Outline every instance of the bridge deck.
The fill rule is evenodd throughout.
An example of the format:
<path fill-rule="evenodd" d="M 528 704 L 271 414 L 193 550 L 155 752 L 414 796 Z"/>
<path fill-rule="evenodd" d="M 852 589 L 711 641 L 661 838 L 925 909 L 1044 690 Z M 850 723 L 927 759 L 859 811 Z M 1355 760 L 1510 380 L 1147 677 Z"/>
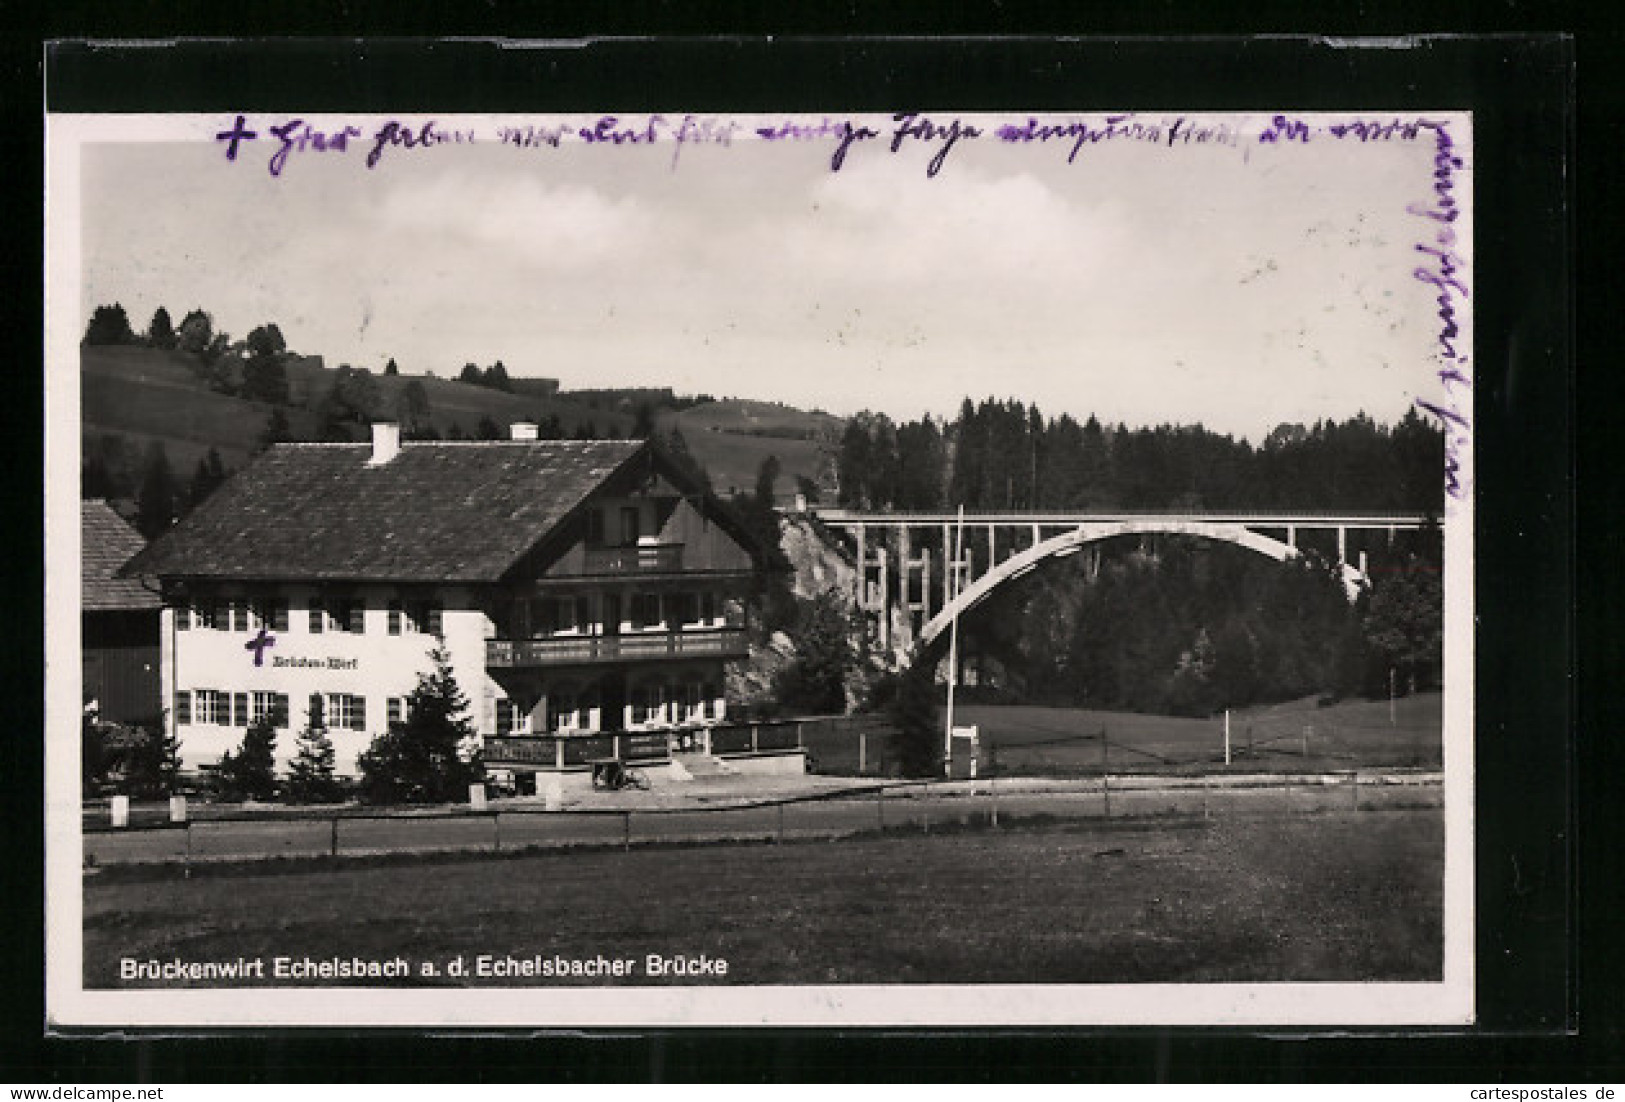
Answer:
<path fill-rule="evenodd" d="M 1209 523 L 1221 523 L 1279 527 L 1421 527 L 1436 519 L 1424 515 L 1354 512 L 1324 513 L 1302 512 L 1197 512 L 1186 510 L 1109 512 L 1036 511 L 1032 512 L 965 512 L 963 520 L 972 525 L 1005 524 L 1025 526 L 1040 525 L 1074 525 L 1086 523 L 1113 523 L 1178 519 Z M 958 523 L 959 514 L 951 512 L 876 512 L 812 507 L 809 511 L 823 521 L 831 524 L 934 525 Z"/>

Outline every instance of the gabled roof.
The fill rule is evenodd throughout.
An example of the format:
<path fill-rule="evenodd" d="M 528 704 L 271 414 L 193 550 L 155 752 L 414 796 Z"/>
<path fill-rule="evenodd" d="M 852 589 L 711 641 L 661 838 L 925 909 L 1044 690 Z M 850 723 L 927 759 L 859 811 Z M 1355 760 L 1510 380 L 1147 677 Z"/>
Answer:
<path fill-rule="evenodd" d="M 90 611 L 156 610 L 161 604 L 157 595 L 144 587 L 136 577 L 118 577 L 119 569 L 145 545 L 142 536 L 102 500 L 82 500 L 81 505 L 81 538 L 82 610 Z"/>
<path fill-rule="evenodd" d="M 127 565 L 125 573 L 167 577 L 333 581 L 495 581 L 597 489 L 641 455 L 654 462 L 655 450 L 645 441 L 500 441 L 496 442 L 404 443 L 389 462 L 370 466 L 371 444 L 277 444 L 217 490 L 206 502 Z"/>

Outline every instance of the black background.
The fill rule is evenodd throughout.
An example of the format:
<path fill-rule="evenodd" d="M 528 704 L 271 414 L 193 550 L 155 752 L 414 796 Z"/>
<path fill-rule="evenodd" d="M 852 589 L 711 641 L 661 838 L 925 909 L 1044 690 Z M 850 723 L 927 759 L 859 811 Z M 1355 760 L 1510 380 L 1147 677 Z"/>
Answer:
<path fill-rule="evenodd" d="M 1612 613 L 1619 608 L 1617 534 L 1602 511 L 1582 555 L 1575 543 L 1576 460 L 1601 477 L 1607 457 L 1608 378 L 1577 394 L 1574 360 L 1606 370 L 1613 342 L 1575 345 L 1575 200 L 1607 180 L 1574 177 L 1577 121 L 1611 171 L 1619 123 L 1614 89 L 1589 85 L 1575 115 L 1575 69 L 1602 71 L 1621 53 L 1610 27 L 1564 37 L 1565 8 L 1456 6 L 1452 24 L 1372 10 L 1302 29 L 1347 34 L 1476 29 L 1525 32 L 1524 36 L 1422 39 L 1402 49 L 1347 49 L 1306 38 L 1055 39 L 1052 33 L 1135 35 L 1243 31 L 1234 18 L 1162 5 L 1065 24 L 1052 13 L 952 8 L 938 26 L 865 24 L 857 9 L 770 26 L 754 10 L 733 10 L 732 38 L 599 41 L 545 50 L 503 50 L 488 42 L 427 42 L 387 36 L 450 32 L 427 7 L 400 7 L 377 19 L 356 5 L 300 12 L 300 33 L 384 35 L 356 41 L 219 40 L 140 49 L 61 43 L 45 58 L 42 36 L 11 44 L 9 75 L 52 111 L 581 112 L 603 110 L 887 112 L 905 110 L 1470 110 L 1475 112 L 1475 288 L 1478 638 L 1477 825 L 1479 1025 L 1470 1030 L 1381 1036 L 1181 1030 L 935 1031 L 672 1030 L 629 1037 L 469 1038 L 318 1030 L 121 1040 L 44 1037 L 39 636 L 39 545 L 21 537 L 12 566 L 20 625 L 0 648 L 13 672 L 0 745 L 6 788 L 7 1002 L 1 1079 L 17 1083 L 120 1081 L 433 1080 L 1267 1080 L 1619 1081 L 1622 1077 L 1613 848 L 1619 707 L 1603 694 L 1577 699 L 1575 629 L 1587 629 L 1588 657 L 1606 663 Z M 36 268 L 18 263 L 12 335 L 22 337 L 9 409 L 14 516 L 37 516 L 41 483 Z M 44 37 L 111 37 L 246 32 L 198 4 L 168 10 L 58 11 L 39 24 Z M 463 12 L 458 34 L 576 35 L 706 31 L 661 7 L 640 28 L 630 10 L 590 26 L 536 26 L 486 4 Z M 12 132 L 14 258 L 39 255 L 38 190 L 26 154 L 39 154 L 39 115 L 17 110 Z M 957 19 L 957 31 L 1037 37 L 916 40 L 808 37 L 857 30 L 919 34 Z M 1603 200 L 1581 243 L 1607 248 Z M 1619 284 L 1606 252 L 1590 289 L 1601 295 Z M 1588 597 L 1576 613 L 1576 571 Z"/>

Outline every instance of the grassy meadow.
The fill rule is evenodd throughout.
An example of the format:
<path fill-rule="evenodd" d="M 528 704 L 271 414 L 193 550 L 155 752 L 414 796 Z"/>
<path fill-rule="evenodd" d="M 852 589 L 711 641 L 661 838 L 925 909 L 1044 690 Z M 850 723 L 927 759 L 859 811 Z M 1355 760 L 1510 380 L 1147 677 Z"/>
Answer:
<path fill-rule="evenodd" d="M 645 957 L 646 953 L 708 955 L 730 963 L 726 984 L 1001 983 L 1437 980 L 1442 966 L 1442 821 L 1439 809 L 1404 809 L 1259 820 L 1045 823 L 927 834 L 899 831 L 826 842 L 528 853 L 504 857 L 417 858 L 369 862 L 269 862 L 193 870 L 189 879 L 173 868 L 109 869 L 86 882 L 84 936 L 86 986 L 119 987 L 119 958 L 198 960 L 287 956 L 443 961 L 461 955 Z M 663 983 L 638 976 L 592 983 Z M 479 982 L 413 978 L 412 984 Z"/>

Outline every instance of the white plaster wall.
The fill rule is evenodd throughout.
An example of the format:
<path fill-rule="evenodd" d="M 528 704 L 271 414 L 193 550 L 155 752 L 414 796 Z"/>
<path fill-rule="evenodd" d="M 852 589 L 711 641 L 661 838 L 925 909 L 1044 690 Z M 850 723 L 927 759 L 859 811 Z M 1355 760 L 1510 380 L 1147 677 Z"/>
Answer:
<path fill-rule="evenodd" d="M 366 600 L 365 633 L 308 630 L 311 589 L 290 587 L 279 592 L 290 600 L 288 632 L 272 632 L 275 640 L 258 667 L 246 645 L 258 631 L 225 631 L 196 627 L 175 632 L 173 613 L 166 610 L 162 621 L 163 702 L 174 723 L 174 690 L 218 689 L 229 692 L 277 691 L 289 696 L 289 726 L 277 732 L 276 757 L 282 769 L 296 754 L 296 738 L 307 722 L 310 693 L 348 693 L 366 698 L 366 730 L 330 729 L 339 773 L 355 773 L 357 756 L 388 726 L 387 698 L 407 696 L 431 665 L 429 655 L 437 640 L 427 633 L 388 634 L 387 603 L 401 594 L 397 587 L 356 587 L 353 595 Z M 490 684 L 485 672 L 484 641 L 490 631 L 489 619 L 480 611 L 468 608 L 469 594 L 450 589 L 442 591 L 444 642 L 456 681 L 470 700 L 470 716 L 477 730 L 490 730 Z M 245 727 L 192 723 L 173 727 L 180 741 L 183 769 L 213 763 L 240 744 Z M 289 658 L 317 660 L 316 667 L 285 664 Z"/>

